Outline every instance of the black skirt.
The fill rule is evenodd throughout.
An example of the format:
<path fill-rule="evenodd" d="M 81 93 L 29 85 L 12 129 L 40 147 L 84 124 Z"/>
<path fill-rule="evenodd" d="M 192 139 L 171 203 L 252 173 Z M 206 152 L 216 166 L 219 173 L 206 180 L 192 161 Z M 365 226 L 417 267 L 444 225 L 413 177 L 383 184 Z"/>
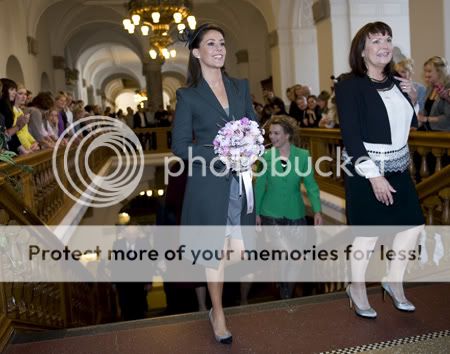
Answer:
<path fill-rule="evenodd" d="M 385 177 L 397 193 L 392 193 L 394 201 L 393 205 L 385 205 L 377 200 L 373 191 L 370 181 L 356 173 L 353 167 L 349 168 L 353 175 L 352 177 L 345 175 L 346 203 L 347 225 L 401 225 L 417 226 L 425 223 L 424 217 L 420 205 L 415 187 L 408 170 L 402 172 L 385 174 Z"/>

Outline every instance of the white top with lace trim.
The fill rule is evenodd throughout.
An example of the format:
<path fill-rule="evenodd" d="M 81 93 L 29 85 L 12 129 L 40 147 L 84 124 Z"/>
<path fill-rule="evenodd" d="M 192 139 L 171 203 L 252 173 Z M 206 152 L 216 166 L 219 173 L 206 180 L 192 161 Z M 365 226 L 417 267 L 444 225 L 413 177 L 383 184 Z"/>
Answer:
<path fill-rule="evenodd" d="M 387 111 L 388 115 L 391 133 L 391 144 L 377 144 L 364 142 L 364 146 L 368 152 L 371 159 L 356 164 L 355 167 L 358 173 L 367 178 L 371 178 L 381 176 L 384 171 L 380 171 L 380 161 L 383 161 L 383 165 L 388 164 L 391 159 L 402 160 L 401 165 L 393 167 L 393 169 L 404 170 L 405 166 L 405 159 L 404 154 L 408 152 L 408 162 L 409 160 L 409 153 L 407 148 L 407 144 L 413 113 L 413 109 L 408 101 L 395 84 L 391 89 L 378 92 L 382 99 Z M 397 165 L 398 161 L 393 164 Z"/>

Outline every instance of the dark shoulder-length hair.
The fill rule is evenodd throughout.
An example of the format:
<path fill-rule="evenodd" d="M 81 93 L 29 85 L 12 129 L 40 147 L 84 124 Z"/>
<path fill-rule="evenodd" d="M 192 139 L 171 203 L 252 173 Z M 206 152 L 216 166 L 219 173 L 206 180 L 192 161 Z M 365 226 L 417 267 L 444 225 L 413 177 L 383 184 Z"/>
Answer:
<path fill-rule="evenodd" d="M 355 36 L 352 41 L 351 46 L 349 57 L 349 63 L 351 68 L 351 72 L 356 75 L 360 76 L 364 76 L 367 72 L 367 68 L 365 64 L 364 59 L 362 55 L 363 50 L 364 52 L 366 39 L 371 35 L 377 34 L 388 35 L 392 37 L 392 30 L 390 26 L 383 22 L 373 22 L 367 24 L 360 29 Z M 388 76 L 392 74 L 394 63 L 392 58 L 391 61 L 384 69 L 384 74 Z"/>
<path fill-rule="evenodd" d="M 206 33 L 213 30 L 221 33 L 224 38 L 225 36 L 224 31 L 218 26 L 214 24 L 204 24 L 196 29 L 192 34 L 189 42 L 188 43 L 190 52 L 189 57 L 188 68 L 188 72 L 186 85 L 189 87 L 196 87 L 201 79 L 202 77 L 201 67 L 199 61 L 193 54 L 193 49 L 198 49 Z M 225 68 L 223 67 L 221 72 L 225 73 Z"/>
<path fill-rule="evenodd" d="M 7 78 L 3 78 L 0 80 L 2 85 L 1 95 L 1 99 L 2 99 L 7 103 L 10 108 L 12 107 L 12 103 L 10 100 L 9 91 L 11 88 L 17 90 L 18 86 L 17 85 L 14 81 Z"/>

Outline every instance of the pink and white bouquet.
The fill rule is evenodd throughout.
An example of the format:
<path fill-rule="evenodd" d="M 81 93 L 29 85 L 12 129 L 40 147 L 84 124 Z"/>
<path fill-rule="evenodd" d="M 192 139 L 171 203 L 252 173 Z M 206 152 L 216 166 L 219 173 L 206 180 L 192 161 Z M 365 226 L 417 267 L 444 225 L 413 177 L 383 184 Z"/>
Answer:
<path fill-rule="evenodd" d="M 219 131 L 213 142 L 214 151 L 219 157 L 222 162 L 230 169 L 237 172 L 244 172 L 249 170 L 258 157 L 263 155 L 264 151 L 264 131 L 260 129 L 258 123 L 246 117 L 244 117 L 239 120 L 233 120 L 226 123 Z"/>

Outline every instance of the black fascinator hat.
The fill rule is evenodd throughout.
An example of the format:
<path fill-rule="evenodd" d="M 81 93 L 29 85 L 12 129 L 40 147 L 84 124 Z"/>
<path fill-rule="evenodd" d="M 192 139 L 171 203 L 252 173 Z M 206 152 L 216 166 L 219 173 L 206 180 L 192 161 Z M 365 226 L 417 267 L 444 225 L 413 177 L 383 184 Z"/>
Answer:
<path fill-rule="evenodd" d="M 185 47 L 186 45 L 190 51 L 194 48 L 192 46 L 199 34 L 209 27 L 210 25 L 209 23 L 205 23 L 194 30 L 187 28 L 181 33 L 178 35 L 178 39 L 183 42 L 185 42 Z"/>

